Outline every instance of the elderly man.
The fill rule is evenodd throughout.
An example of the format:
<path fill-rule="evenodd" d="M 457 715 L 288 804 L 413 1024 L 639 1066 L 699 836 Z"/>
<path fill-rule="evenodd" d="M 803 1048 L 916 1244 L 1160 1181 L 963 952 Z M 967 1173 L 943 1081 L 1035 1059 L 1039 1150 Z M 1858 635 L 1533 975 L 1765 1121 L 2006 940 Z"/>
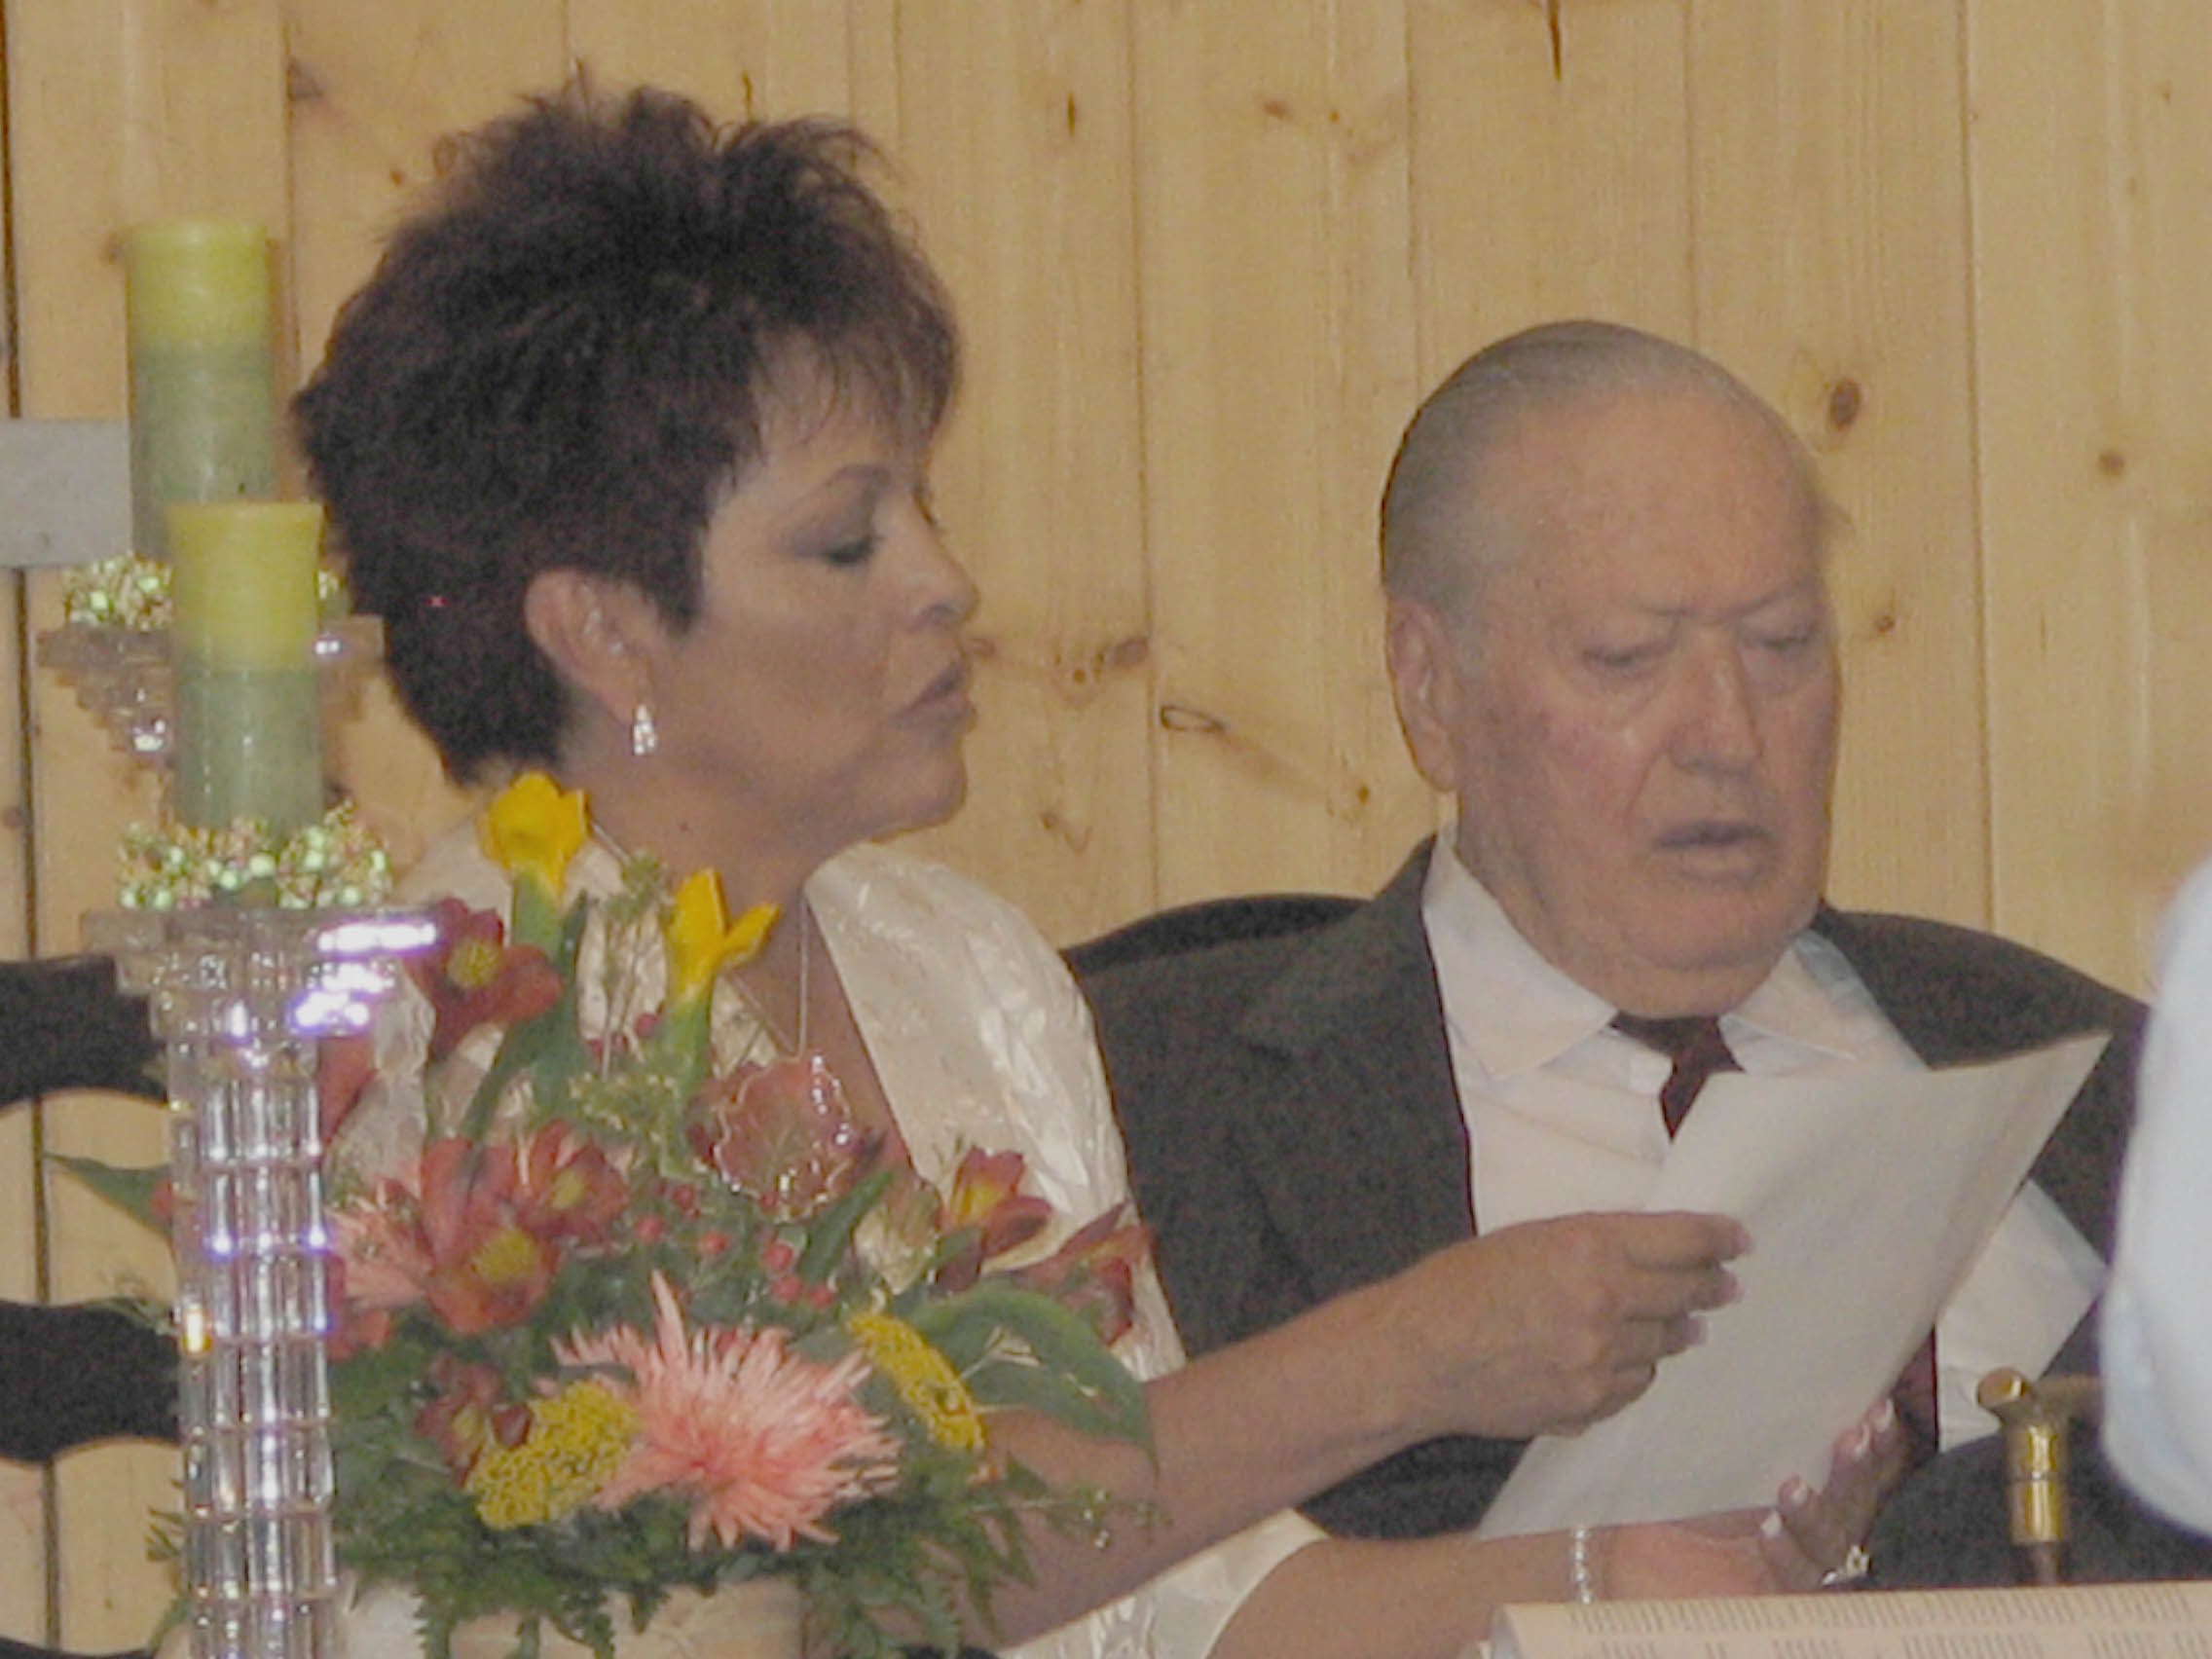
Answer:
<path fill-rule="evenodd" d="M 1838 654 L 1822 571 L 1824 509 L 1804 452 L 1778 416 L 1708 358 L 1626 327 L 1565 322 L 1508 338 L 1468 360 L 1421 408 L 1405 436 L 1382 506 L 1389 671 L 1406 740 L 1424 777 L 1457 799 L 1457 822 L 1372 901 L 1254 910 L 1238 902 L 1174 916 L 1172 933 L 1250 937 L 1138 961 L 1160 921 L 1073 953 L 1091 992 L 1143 1206 L 1181 1327 L 1194 1352 L 1238 1339 L 1469 1235 L 1538 1216 L 1637 1207 L 1667 1153 L 1672 1121 L 1715 1067 L 1761 1077 L 1863 1078 L 1998 1057 L 2091 1029 L 2114 1037 L 1935 1334 L 1946 1440 L 1976 1434 L 1972 1381 L 1996 1362 L 2036 1370 L 2067 1345 L 2097 1286 L 2140 1027 L 2138 1005 L 2048 960 L 1988 937 L 1926 921 L 1837 912 L 1822 903 L 1838 707 Z M 1478 1523 L 1525 1443 L 1460 1438 L 1419 1445 L 1320 1496 L 1308 1511 L 1334 1531 L 1378 1536 L 1433 1534 Z M 1924 1361 L 1899 1381 L 1899 1403 L 1934 1438 L 1934 1376 Z M 1838 1264 L 1838 1295 L 1880 1295 Z"/>

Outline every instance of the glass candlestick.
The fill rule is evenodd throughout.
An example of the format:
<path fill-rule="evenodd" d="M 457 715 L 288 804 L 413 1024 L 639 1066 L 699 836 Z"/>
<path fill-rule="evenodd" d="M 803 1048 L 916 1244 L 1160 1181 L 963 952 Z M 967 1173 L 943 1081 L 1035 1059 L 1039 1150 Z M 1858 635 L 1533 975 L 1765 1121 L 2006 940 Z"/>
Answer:
<path fill-rule="evenodd" d="M 334 1484 L 326 1348 L 337 1309 L 333 1242 L 324 1213 L 316 1062 L 320 1038 L 366 1030 L 376 1001 L 395 987 L 399 956 L 428 947 L 434 929 L 422 913 L 310 911 L 214 905 L 161 913 L 106 912 L 87 917 L 87 943 L 116 958 L 119 985 L 148 995 L 155 1033 L 165 1042 L 169 1111 L 184 1509 L 183 1567 L 194 1659 L 326 1659 L 335 1652 L 336 1571 L 330 1514 Z"/>
<path fill-rule="evenodd" d="M 55 671 L 87 710 L 98 718 L 119 749 L 135 759 L 167 769 L 173 762 L 174 734 L 172 646 L 169 629 L 69 623 L 42 632 L 37 639 L 37 663 Z M 324 727 L 357 704 L 359 687 L 373 677 L 382 660 L 382 626 L 378 617 L 355 614 L 327 619 L 313 644 Z"/>

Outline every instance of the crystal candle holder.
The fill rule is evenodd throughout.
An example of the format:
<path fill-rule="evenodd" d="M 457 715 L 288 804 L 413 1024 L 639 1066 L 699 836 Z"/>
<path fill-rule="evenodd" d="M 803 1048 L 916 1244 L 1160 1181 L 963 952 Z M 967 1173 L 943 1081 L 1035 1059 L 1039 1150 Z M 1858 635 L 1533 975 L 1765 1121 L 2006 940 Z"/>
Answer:
<path fill-rule="evenodd" d="M 149 997 L 153 1028 L 166 1046 L 176 1268 L 186 1584 L 194 1659 L 323 1659 L 334 1652 L 337 1581 L 330 1514 L 334 1481 L 326 1346 L 337 1314 L 334 1246 L 324 1213 L 316 1058 L 321 1038 L 366 1031 L 377 1002 L 396 987 L 400 957 L 429 946 L 433 926 L 422 913 L 210 906 L 163 912 L 103 912 L 86 918 L 87 944 L 115 957 L 121 986 Z"/>
<path fill-rule="evenodd" d="M 104 624 L 69 623 L 42 632 L 36 644 L 39 665 L 55 670 L 86 709 L 97 717 L 126 755 L 166 768 L 171 762 L 174 729 L 174 678 L 170 636 L 166 629 L 139 629 Z M 382 623 L 374 616 L 352 614 L 325 621 L 314 646 L 325 718 L 351 705 L 359 684 L 377 669 L 382 659 Z"/>

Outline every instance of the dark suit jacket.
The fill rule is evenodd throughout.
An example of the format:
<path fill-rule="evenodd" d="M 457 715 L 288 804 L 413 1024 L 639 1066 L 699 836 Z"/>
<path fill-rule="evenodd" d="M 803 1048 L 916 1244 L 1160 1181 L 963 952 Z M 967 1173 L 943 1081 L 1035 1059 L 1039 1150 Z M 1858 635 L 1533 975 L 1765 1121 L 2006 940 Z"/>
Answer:
<path fill-rule="evenodd" d="M 1299 931 L 1136 961 L 1110 940 L 1070 952 L 1093 1005 L 1140 1210 L 1155 1234 L 1160 1270 L 1187 1346 L 1195 1355 L 1262 1331 L 1329 1297 L 1386 1276 L 1473 1232 L 1466 1142 L 1419 906 L 1429 848 L 1424 842 L 1382 893 Z M 1933 1067 L 1990 1059 L 2093 1028 L 2116 1037 L 2038 1161 L 2033 1176 L 2097 1248 L 2109 1251 L 2116 1179 L 2129 1113 L 2144 1011 L 2137 1003 L 2042 956 L 1976 932 L 1926 921 L 1824 909 L 1813 925 L 1841 949 L 1909 1046 Z M 1425 1535 L 1476 1523 L 1525 1444 L 1461 1437 L 1418 1445 L 1316 1497 L 1306 1510 L 1330 1530 L 1373 1536 Z M 1086 962 L 1120 958 L 1118 964 L 1085 975 Z"/>

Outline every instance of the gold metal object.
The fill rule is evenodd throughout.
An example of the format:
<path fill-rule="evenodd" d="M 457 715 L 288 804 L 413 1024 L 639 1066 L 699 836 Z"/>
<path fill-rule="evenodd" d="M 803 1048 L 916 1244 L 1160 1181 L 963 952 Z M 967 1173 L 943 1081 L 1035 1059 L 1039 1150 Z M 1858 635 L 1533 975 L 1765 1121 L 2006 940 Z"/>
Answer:
<path fill-rule="evenodd" d="M 2100 1405 L 2100 1388 L 2095 1377 L 2062 1376 L 2032 1382 L 2016 1370 L 2003 1368 L 1984 1375 L 1976 1389 L 1977 1402 L 2001 1420 L 2005 1442 L 2009 1518 L 2011 1541 L 2025 1553 L 2037 1584 L 2059 1583 L 2064 1550 L 2070 1534 L 2066 1479 L 2069 1463 L 2069 1430 L 2075 1419 L 2095 1420 Z"/>

